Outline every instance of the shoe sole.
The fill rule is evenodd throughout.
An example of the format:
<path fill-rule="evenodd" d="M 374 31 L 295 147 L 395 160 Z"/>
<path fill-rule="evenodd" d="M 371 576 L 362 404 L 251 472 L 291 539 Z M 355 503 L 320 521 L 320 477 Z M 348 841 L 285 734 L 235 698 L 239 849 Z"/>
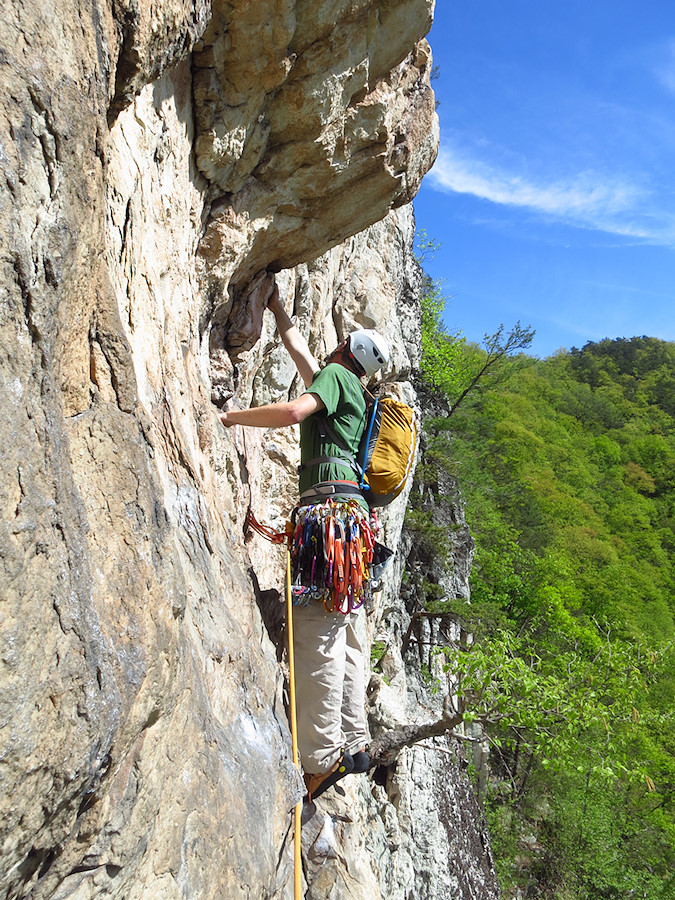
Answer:
<path fill-rule="evenodd" d="M 349 753 L 345 751 L 336 770 L 323 781 L 319 785 L 316 790 L 311 793 L 310 798 L 310 802 L 317 798 L 329 788 L 347 775 L 354 771 L 354 763 L 353 759 Z"/>

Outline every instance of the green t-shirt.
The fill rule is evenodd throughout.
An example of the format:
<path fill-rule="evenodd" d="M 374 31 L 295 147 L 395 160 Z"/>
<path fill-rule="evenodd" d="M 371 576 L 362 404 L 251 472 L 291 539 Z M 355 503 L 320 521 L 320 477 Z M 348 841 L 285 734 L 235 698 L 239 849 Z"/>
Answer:
<path fill-rule="evenodd" d="M 345 457 L 344 449 L 332 442 L 327 434 L 325 441 L 321 438 L 319 422 L 321 418 L 327 419 L 332 429 L 350 451 L 353 456 L 357 456 L 360 441 L 366 422 L 366 405 L 363 389 L 357 376 L 339 363 L 330 363 L 322 370 L 316 373 L 312 383 L 306 392 L 316 394 L 325 405 L 325 409 L 310 416 L 301 423 L 300 439 L 301 453 L 301 464 L 321 456 Z M 343 466 L 331 463 L 324 463 L 301 470 L 299 488 L 301 494 L 318 482 L 340 480 L 357 481 L 358 475 L 348 463 Z"/>

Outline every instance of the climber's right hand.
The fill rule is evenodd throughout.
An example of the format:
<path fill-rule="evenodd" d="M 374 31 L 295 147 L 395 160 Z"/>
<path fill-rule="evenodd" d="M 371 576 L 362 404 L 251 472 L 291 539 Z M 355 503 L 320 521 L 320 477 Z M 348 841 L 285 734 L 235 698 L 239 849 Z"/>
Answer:
<path fill-rule="evenodd" d="M 267 302 L 267 307 L 276 317 L 279 312 L 285 312 L 285 309 L 280 299 L 278 286 L 275 284 Z"/>

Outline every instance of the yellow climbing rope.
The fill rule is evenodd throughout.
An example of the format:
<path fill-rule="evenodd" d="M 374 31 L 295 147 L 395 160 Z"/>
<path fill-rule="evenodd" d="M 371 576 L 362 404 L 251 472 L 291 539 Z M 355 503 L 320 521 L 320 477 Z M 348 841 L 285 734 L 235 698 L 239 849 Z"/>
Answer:
<path fill-rule="evenodd" d="M 291 568 L 290 547 L 288 547 L 286 557 L 286 581 L 287 615 L 288 647 L 289 656 L 290 710 L 293 762 L 297 769 L 299 765 L 297 741 L 297 725 L 296 710 L 294 648 L 293 625 L 293 603 L 291 587 Z M 301 824 L 302 798 L 295 807 L 294 852 L 294 900 L 301 900 L 301 877 L 302 873 L 301 860 Z"/>
<path fill-rule="evenodd" d="M 246 525 L 263 537 L 273 543 L 280 544 L 285 542 L 287 546 L 286 555 L 286 587 L 289 672 L 289 699 L 293 762 L 299 772 L 299 762 L 297 738 L 297 728 L 293 620 L 293 598 L 291 586 L 291 565 L 290 538 L 292 527 L 289 522 L 285 532 L 278 532 L 258 522 L 250 509 L 246 517 Z M 302 894 L 301 830 L 302 799 L 300 799 L 295 808 L 294 815 L 294 900 L 301 900 Z"/>

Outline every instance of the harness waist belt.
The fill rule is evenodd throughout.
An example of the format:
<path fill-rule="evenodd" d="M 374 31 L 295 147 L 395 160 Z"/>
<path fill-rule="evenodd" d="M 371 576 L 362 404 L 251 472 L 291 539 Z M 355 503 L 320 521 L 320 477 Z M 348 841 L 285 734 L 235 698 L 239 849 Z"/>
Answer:
<path fill-rule="evenodd" d="M 363 497 L 363 492 L 355 482 L 345 481 L 328 481 L 317 483 L 300 495 L 300 499 L 301 505 L 316 500 L 323 500 L 333 497 L 347 496 L 348 497 Z"/>

